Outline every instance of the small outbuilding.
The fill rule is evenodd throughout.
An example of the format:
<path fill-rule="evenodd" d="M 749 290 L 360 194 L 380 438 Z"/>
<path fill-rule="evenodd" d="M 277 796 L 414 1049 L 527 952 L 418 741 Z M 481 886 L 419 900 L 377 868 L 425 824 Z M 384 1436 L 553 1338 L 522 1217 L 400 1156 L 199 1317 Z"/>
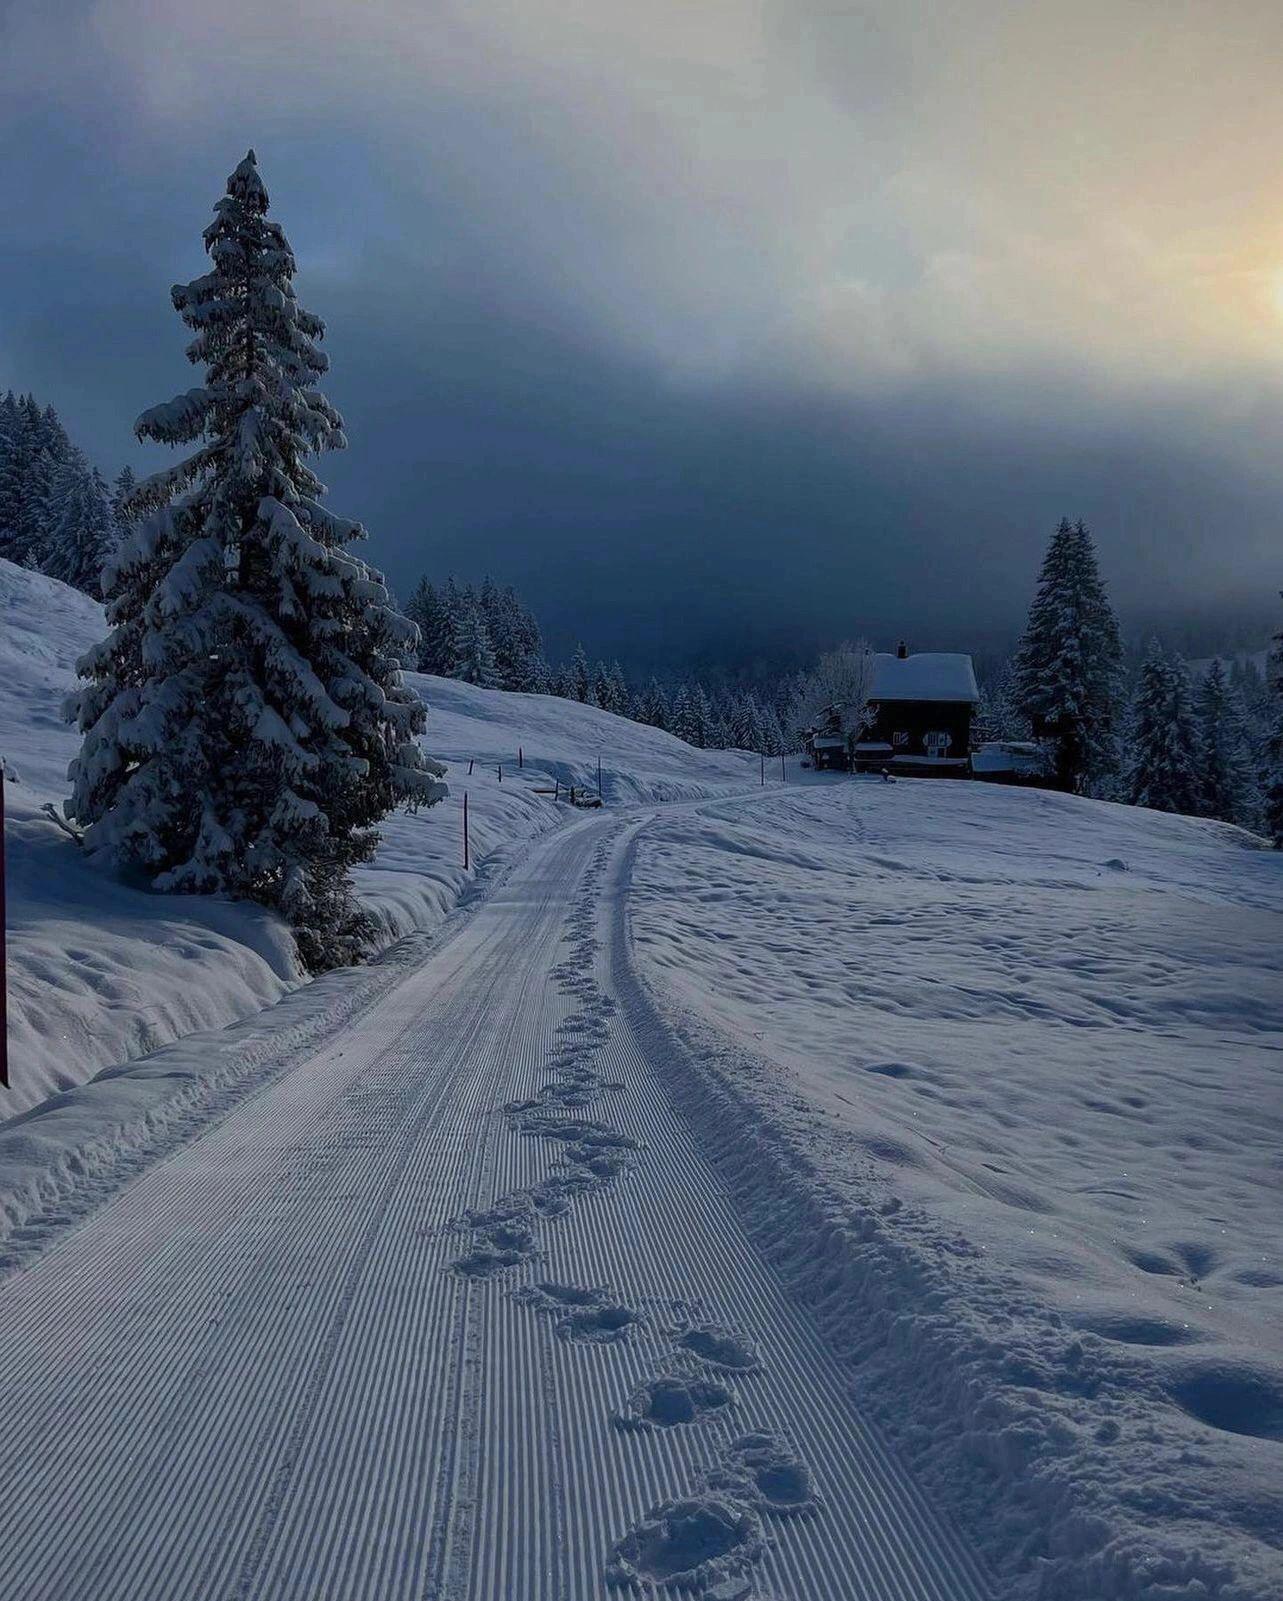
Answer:
<path fill-rule="evenodd" d="M 1047 754 L 1043 747 L 1033 741 L 992 741 L 981 744 L 972 754 L 971 763 L 972 776 L 977 780 L 1010 785 L 1045 786 L 1050 776 Z"/>
<path fill-rule="evenodd" d="M 969 776 L 973 715 L 980 696 L 970 654 L 931 652 L 910 653 L 903 641 L 896 652 L 875 654 L 867 724 L 854 748 L 854 766 L 857 771 L 888 770 L 909 775 L 963 777 Z"/>
<path fill-rule="evenodd" d="M 814 770 L 850 771 L 850 738 L 844 727 L 842 705 L 832 705 L 827 708 L 816 727 L 807 732 L 807 747 Z"/>

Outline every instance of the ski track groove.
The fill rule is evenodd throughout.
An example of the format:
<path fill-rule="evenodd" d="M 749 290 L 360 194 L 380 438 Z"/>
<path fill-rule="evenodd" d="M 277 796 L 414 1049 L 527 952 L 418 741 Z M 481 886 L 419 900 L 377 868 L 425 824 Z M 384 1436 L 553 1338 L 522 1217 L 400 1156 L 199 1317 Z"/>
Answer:
<path fill-rule="evenodd" d="M 845 1374 L 749 1240 L 664 1085 L 667 1038 L 630 965 L 626 897 L 634 842 L 646 819 L 593 819 L 541 843 L 440 955 L 393 987 L 377 1014 L 263 1087 L 0 1285 L 0 1403 L 13 1421 L 0 1460 L 12 1493 L 0 1543 L 6 1601 L 576 1601 L 627 1595 L 603 1581 L 609 1548 L 659 1501 L 693 1492 L 730 1440 L 753 1429 L 780 1434 L 813 1472 L 819 1506 L 804 1515 L 762 1517 L 767 1541 L 751 1593 L 775 1601 L 978 1601 L 992 1596 L 992 1582 L 853 1407 Z M 594 1102 L 550 1112 L 619 1129 L 642 1143 L 631 1168 L 535 1225 L 536 1259 L 485 1278 L 452 1270 L 472 1235 L 457 1220 L 560 1170 L 561 1142 L 522 1133 L 504 1103 L 529 1097 L 578 1062 L 598 1075 Z M 684 1427 L 621 1430 L 611 1416 L 639 1384 L 659 1371 L 712 1371 L 677 1355 L 667 1334 L 676 1300 L 756 1340 L 762 1371 L 730 1376 L 739 1403 Z M 644 1321 L 610 1344 L 576 1343 L 511 1292 L 540 1281 L 609 1288 Z"/>

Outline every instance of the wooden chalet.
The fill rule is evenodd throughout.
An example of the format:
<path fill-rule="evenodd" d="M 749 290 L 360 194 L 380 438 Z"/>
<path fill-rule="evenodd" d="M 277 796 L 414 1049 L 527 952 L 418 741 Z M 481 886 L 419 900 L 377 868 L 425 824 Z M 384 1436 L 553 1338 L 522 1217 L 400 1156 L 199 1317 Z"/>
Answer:
<path fill-rule="evenodd" d="M 971 658 L 968 654 L 929 652 L 910 653 L 903 641 L 895 652 L 874 655 L 873 686 L 869 697 L 869 720 L 853 747 L 851 766 L 857 771 L 886 771 L 913 776 L 969 777 L 973 717 L 979 694 Z"/>

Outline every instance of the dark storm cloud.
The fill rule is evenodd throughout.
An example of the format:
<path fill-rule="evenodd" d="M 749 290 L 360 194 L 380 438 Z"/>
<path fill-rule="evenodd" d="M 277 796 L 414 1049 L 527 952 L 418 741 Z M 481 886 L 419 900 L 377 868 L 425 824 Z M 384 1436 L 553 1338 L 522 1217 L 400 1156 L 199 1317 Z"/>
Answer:
<path fill-rule="evenodd" d="M 371 554 L 403 588 L 421 571 L 492 572 L 525 590 L 563 649 L 575 639 L 634 658 L 786 650 L 862 630 L 938 643 L 989 642 L 1017 625 L 1048 529 L 1063 512 L 1094 524 L 1117 598 L 1145 619 L 1262 604 L 1278 568 L 1277 382 L 1250 340 L 1260 266 L 1222 202 L 1184 201 L 1218 235 L 1195 254 L 1135 196 L 1089 167 L 1072 126 L 1014 160 L 1012 138 L 997 140 L 1059 56 L 1057 7 L 1030 6 L 1008 47 L 1023 50 L 1020 95 L 1003 100 L 993 86 L 996 30 L 1016 27 L 998 6 L 991 26 L 916 35 L 905 8 L 758 8 L 724 5 L 593 8 L 591 21 L 570 6 L 226 5 L 210 16 L 162 0 L 103 0 L 79 12 L 9 8 L 0 197 L 11 224 L 0 266 L 0 379 L 51 398 L 105 469 L 143 457 L 128 436 L 138 411 L 190 383 L 167 287 L 201 270 L 199 235 L 228 169 L 251 141 L 301 264 L 300 296 L 330 322 L 331 394 L 346 415 L 352 450 L 323 464 L 337 504 L 371 528 Z M 949 60 L 990 90 L 984 122 L 945 86 Z M 1095 106 L 1082 126 L 1130 137 Z M 1203 274 L 1197 317 L 1183 298 L 1191 274 Z"/>

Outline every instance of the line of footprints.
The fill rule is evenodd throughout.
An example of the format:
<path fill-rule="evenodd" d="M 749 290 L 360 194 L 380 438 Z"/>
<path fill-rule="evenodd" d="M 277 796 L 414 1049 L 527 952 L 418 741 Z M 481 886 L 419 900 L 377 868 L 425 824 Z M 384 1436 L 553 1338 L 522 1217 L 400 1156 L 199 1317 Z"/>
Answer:
<path fill-rule="evenodd" d="M 592 1063 L 608 1036 L 615 1004 L 599 987 L 591 971 L 598 944 L 594 931 L 596 892 L 612 844 L 608 840 L 597 852 L 567 924 L 569 955 L 553 973 L 561 989 L 577 999 L 579 1008 L 559 1026 L 550 1079 L 532 1098 L 508 1103 L 502 1110 L 514 1135 L 552 1142 L 558 1154 L 549 1175 L 461 1218 L 455 1227 L 470 1234 L 469 1249 L 451 1264 L 452 1271 L 473 1279 L 486 1279 L 538 1259 L 538 1228 L 570 1210 L 581 1196 L 607 1188 L 639 1163 L 641 1143 L 602 1120 L 581 1115 L 623 1085 L 604 1081 Z M 632 1588 L 658 1586 L 698 1593 L 709 1601 L 740 1601 L 751 1594 L 753 1569 L 767 1550 L 766 1522 L 812 1514 L 818 1505 L 809 1470 L 776 1433 L 754 1431 L 734 1438 L 687 1493 L 658 1504 L 612 1547 L 606 1563 L 607 1582 Z M 762 1357 L 753 1339 L 709 1319 L 686 1302 L 672 1302 L 656 1322 L 672 1353 L 667 1363 L 635 1389 L 612 1414 L 617 1428 L 636 1433 L 701 1424 L 728 1414 L 740 1401 L 736 1385 L 762 1371 Z M 540 1281 L 512 1292 L 515 1298 L 549 1319 L 559 1339 L 601 1346 L 626 1339 L 646 1318 L 611 1290 Z"/>

